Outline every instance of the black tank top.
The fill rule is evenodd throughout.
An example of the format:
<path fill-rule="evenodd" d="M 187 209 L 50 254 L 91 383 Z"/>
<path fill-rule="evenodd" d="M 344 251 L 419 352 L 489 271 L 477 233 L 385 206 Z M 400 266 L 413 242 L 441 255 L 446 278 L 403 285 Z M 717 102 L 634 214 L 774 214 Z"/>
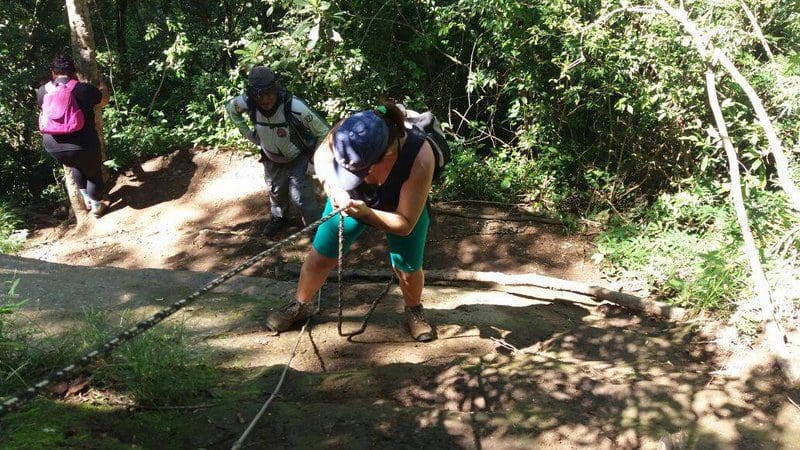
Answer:
<path fill-rule="evenodd" d="M 351 198 L 364 201 L 371 208 L 392 212 L 396 211 L 399 201 L 400 191 L 404 182 L 408 179 L 414 162 L 425 140 L 424 133 L 416 128 L 406 131 L 406 140 L 398 155 L 398 158 L 392 168 L 385 183 L 380 186 L 363 183 L 353 191 L 349 191 Z"/>

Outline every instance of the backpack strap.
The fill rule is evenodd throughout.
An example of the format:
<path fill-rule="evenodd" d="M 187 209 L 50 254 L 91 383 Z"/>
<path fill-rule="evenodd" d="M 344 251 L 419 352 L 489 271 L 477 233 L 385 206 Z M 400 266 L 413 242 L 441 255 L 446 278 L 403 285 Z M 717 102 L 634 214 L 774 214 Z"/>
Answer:
<path fill-rule="evenodd" d="M 289 97 L 288 102 L 284 102 L 284 114 L 286 121 L 282 122 L 274 123 L 259 121 L 257 119 L 257 108 L 254 102 L 248 97 L 246 101 L 248 112 L 250 119 L 253 124 L 267 127 L 272 128 L 286 127 L 291 125 L 288 121 L 290 114 L 290 110 L 291 96 L 290 94 L 285 97 Z"/>
<path fill-rule="evenodd" d="M 313 135 L 306 125 L 297 117 L 292 109 L 292 104 L 294 97 L 291 92 L 286 91 L 284 106 L 284 115 L 290 129 L 290 139 L 295 146 L 303 152 L 309 152 L 314 150 L 314 144 L 315 140 Z"/>
<path fill-rule="evenodd" d="M 249 95 L 245 95 L 245 101 L 249 117 L 254 126 L 257 124 L 256 111 L 256 107 L 255 103 Z"/>
<path fill-rule="evenodd" d="M 74 79 L 70 79 L 66 84 L 66 88 L 71 92 L 74 90 L 78 83 L 78 81 Z"/>
<path fill-rule="evenodd" d="M 277 128 L 285 127 L 289 128 L 289 137 L 292 143 L 303 152 L 313 151 L 315 147 L 313 143 L 314 139 L 313 135 L 306 125 L 295 115 L 292 109 L 292 104 L 294 97 L 291 92 L 285 90 L 283 109 L 285 121 L 277 123 L 262 122 L 257 120 L 257 108 L 254 101 L 248 96 L 246 99 L 246 103 L 250 119 L 254 126 L 257 125 L 268 127 L 272 129 Z"/>

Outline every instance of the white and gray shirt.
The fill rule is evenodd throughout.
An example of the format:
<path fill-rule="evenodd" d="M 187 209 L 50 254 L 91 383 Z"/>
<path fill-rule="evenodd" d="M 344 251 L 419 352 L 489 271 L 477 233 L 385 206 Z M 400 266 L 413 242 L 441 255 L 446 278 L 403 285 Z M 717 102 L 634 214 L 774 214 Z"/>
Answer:
<path fill-rule="evenodd" d="M 264 154 L 271 160 L 278 163 L 289 162 L 299 155 L 302 150 L 293 143 L 290 138 L 291 129 L 285 116 L 283 104 L 278 105 L 272 116 L 266 116 L 256 107 L 256 124 L 251 123 L 246 94 L 242 94 L 229 101 L 226 106 L 226 110 L 235 125 L 243 136 L 262 149 Z M 291 113 L 297 117 L 320 142 L 330 129 L 325 120 L 316 113 L 301 99 L 292 94 Z M 255 124 L 255 132 L 252 128 Z"/>

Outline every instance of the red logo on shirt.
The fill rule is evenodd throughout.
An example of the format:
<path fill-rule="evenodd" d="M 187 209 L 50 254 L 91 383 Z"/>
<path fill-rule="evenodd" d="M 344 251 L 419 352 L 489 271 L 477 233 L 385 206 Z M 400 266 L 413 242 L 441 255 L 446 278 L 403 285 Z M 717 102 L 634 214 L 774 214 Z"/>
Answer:
<path fill-rule="evenodd" d="M 277 128 L 276 133 L 278 137 L 282 138 L 286 137 L 287 133 L 285 129 L 283 128 Z"/>

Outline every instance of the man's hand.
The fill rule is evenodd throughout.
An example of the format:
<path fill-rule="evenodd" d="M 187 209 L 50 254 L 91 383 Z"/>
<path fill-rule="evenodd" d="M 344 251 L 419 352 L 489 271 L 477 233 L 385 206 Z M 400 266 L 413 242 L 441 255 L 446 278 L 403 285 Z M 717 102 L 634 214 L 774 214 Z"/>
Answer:
<path fill-rule="evenodd" d="M 250 130 L 245 137 L 251 142 L 256 145 L 259 145 L 256 137 L 256 133 L 255 130 Z"/>

